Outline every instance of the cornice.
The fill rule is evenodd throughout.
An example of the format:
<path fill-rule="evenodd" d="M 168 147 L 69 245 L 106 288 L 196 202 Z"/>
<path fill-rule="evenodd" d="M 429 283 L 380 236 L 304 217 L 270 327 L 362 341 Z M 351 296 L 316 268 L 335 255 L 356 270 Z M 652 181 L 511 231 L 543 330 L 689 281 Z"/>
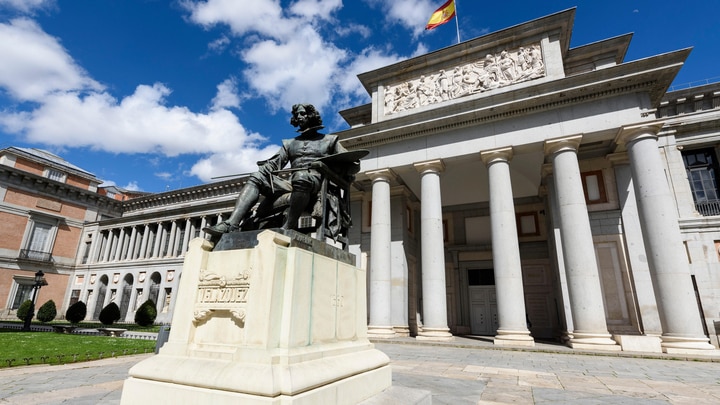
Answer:
<path fill-rule="evenodd" d="M 171 206 L 174 208 L 182 208 L 182 204 L 187 204 L 200 201 L 211 200 L 218 200 L 223 198 L 237 195 L 241 190 L 242 186 L 246 183 L 247 177 L 236 178 L 220 182 L 213 183 L 167 192 L 132 199 L 123 202 L 123 214 L 131 214 L 138 211 L 154 209 Z"/>
<path fill-rule="evenodd" d="M 344 146 L 351 149 L 362 149 L 405 140 L 522 116 L 624 94 L 647 92 L 651 98 L 651 105 L 645 107 L 650 108 L 659 103 L 662 96 L 681 67 L 690 50 L 685 49 L 612 67 L 567 77 L 562 79 L 511 89 L 501 93 L 474 98 L 426 110 L 413 114 L 386 120 L 335 133 L 340 137 Z"/>
<path fill-rule="evenodd" d="M 78 204 L 87 207 L 93 207 L 105 209 L 113 213 L 113 215 L 120 215 L 121 209 L 121 202 L 99 194 L 95 192 L 59 182 L 28 172 L 4 165 L 0 165 L 0 181 L 14 187 L 50 198 Z"/>

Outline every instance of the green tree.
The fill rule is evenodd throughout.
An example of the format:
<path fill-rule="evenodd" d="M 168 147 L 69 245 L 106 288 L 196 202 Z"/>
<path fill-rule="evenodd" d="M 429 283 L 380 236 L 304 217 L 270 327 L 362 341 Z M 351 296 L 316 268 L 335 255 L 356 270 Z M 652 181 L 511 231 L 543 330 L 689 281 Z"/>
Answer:
<path fill-rule="evenodd" d="M 112 302 L 102 309 L 99 315 L 99 319 L 102 324 L 107 325 L 111 325 L 115 322 L 119 320 L 121 315 L 119 307 L 113 302 Z"/>
<path fill-rule="evenodd" d="M 154 301 L 148 298 L 137 310 L 134 319 L 136 324 L 143 327 L 152 325 L 156 319 L 157 313 L 156 305 Z"/>
<path fill-rule="evenodd" d="M 49 322 L 55 319 L 57 315 L 57 310 L 56 305 L 53 300 L 49 300 L 41 306 L 38 310 L 37 314 L 37 318 L 40 322 L 45 323 Z"/>
<path fill-rule="evenodd" d="M 65 313 L 65 317 L 68 322 L 75 325 L 84 320 L 87 314 L 87 307 L 85 303 L 80 300 L 69 307 Z"/>
<path fill-rule="evenodd" d="M 33 305 L 32 301 L 30 300 L 25 300 L 20 306 L 17 311 L 16 315 L 19 319 L 24 321 L 31 309 Z"/>

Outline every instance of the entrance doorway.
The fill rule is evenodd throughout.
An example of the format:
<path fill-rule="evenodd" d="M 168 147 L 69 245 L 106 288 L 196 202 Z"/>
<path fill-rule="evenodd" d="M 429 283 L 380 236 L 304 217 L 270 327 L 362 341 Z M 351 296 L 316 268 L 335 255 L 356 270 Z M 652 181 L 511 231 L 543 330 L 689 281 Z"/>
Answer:
<path fill-rule="evenodd" d="M 475 335 L 495 335 L 498 327 L 498 319 L 494 270 L 492 269 L 468 269 L 468 283 L 470 311 L 471 325 L 471 333 Z"/>

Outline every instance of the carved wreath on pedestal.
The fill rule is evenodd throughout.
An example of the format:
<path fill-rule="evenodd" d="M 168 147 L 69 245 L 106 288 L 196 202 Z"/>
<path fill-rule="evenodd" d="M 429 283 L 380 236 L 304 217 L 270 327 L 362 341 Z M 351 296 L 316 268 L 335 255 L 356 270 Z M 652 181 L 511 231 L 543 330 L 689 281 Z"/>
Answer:
<path fill-rule="evenodd" d="M 504 50 L 496 54 L 488 54 L 478 61 L 442 70 L 434 74 L 427 75 L 395 85 L 385 87 L 384 97 L 385 115 L 390 115 L 423 106 L 442 102 L 546 76 L 546 71 L 542 56 L 540 43 L 509 50 Z"/>

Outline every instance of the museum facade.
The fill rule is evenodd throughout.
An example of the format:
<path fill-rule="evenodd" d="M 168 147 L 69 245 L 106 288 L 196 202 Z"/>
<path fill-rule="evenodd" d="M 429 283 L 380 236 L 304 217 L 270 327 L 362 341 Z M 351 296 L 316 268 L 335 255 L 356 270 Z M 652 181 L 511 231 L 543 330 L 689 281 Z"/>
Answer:
<path fill-rule="evenodd" d="M 628 34 L 570 49 L 575 9 L 570 9 L 357 76 L 373 102 L 340 112 L 351 128 L 336 133 L 347 150 L 368 149 L 351 192 L 353 226 L 348 247 L 368 274 L 368 330 L 375 338 L 406 336 L 432 340 L 450 340 L 455 335 L 491 335 L 497 345 L 533 345 L 536 338 L 561 340 L 573 348 L 712 353 L 717 344 L 713 322 L 720 319 L 720 201 L 716 176 L 720 130 L 720 83 L 667 92 L 690 52 L 688 48 L 632 61 L 624 60 L 632 35 Z M 192 237 L 205 237 L 201 229 L 228 217 L 244 177 L 122 201 L 121 216 L 85 223 L 62 307 L 83 299 L 94 318 L 110 300 L 119 303 L 127 321 L 141 302 L 151 297 L 158 305 L 158 322 L 170 322 L 184 254 Z"/>

